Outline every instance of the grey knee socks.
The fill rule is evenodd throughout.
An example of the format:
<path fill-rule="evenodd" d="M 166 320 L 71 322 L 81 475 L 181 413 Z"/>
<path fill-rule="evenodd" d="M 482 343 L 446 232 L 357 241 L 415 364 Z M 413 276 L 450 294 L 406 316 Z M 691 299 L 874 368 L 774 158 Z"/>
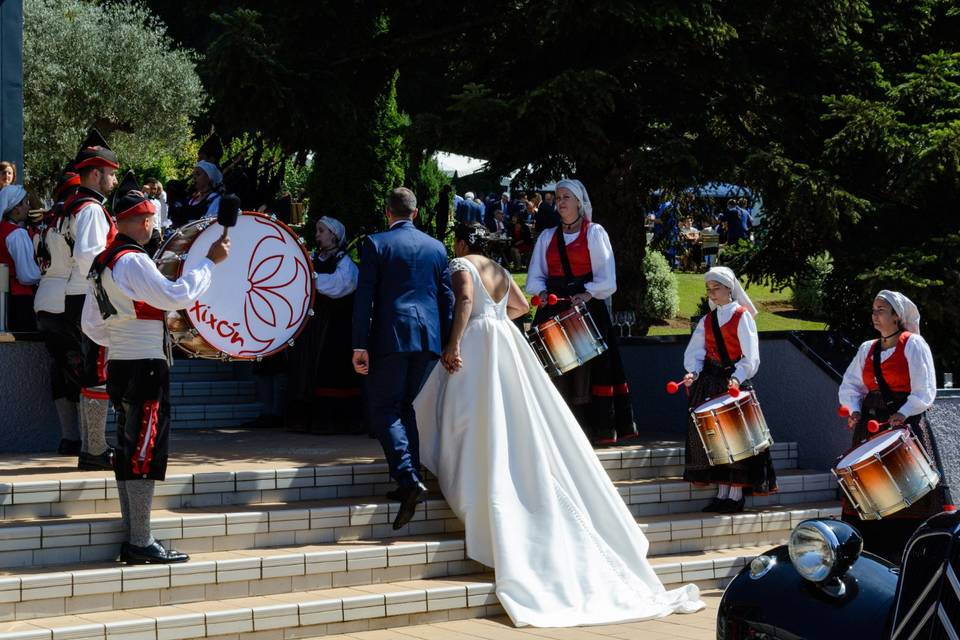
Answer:
<path fill-rule="evenodd" d="M 81 438 L 79 427 L 78 403 L 73 402 L 65 398 L 59 398 L 54 401 L 61 428 L 61 438 L 68 440 L 80 440 Z"/>
<path fill-rule="evenodd" d="M 124 527 L 124 539 L 129 541 L 130 537 L 130 521 L 129 498 L 127 490 L 127 481 L 118 480 L 117 485 L 122 518 L 122 523 Z"/>
<path fill-rule="evenodd" d="M 151 534 L 150 521 L 150 516 L 155 485 L 155 480 L 137 479 L 138 480 L 118 481 L 118 486 L 124 483 L 128 502 L 127 512 L 123 515 L 129 530 L 129 541 L 132 546 L 145 547 L 153 543 L 154 539 Z"/>
<path fill-rule="evenodd" d="M 96 399 L 81 397 L 81 422 L 82 450 L 92 455 L 99 455 L 107 450 L 106 437 L 105 433 L 108 404 L 107 400 Z"/>

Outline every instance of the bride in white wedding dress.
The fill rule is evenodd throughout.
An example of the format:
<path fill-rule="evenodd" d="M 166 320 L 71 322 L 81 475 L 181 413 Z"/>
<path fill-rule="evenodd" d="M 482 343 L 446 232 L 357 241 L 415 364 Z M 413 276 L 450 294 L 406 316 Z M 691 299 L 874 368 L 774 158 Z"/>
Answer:
<path fill-rule="evenodd" d="M 550 627 L 603 624 L 662 617 L 674 612 L 694 612 L 704 607 L 695 584 L 666 592 L 646 558 L 648 542 L 598 460 L 585 435 L 525 339 L 510 319 L 527 313 L 528 302 L 505 269 L 481 255 L 486 231 L 478 225 L 457 226 L 456 258 L 450 263 L 456 299 L 451 337 L 439 366 L 435 367 L 415 402 L 422 463 L 435 473 L 448 504 L 465 525 L 467 556 L 496 570 L 496 595 L 516 626 Z"/>

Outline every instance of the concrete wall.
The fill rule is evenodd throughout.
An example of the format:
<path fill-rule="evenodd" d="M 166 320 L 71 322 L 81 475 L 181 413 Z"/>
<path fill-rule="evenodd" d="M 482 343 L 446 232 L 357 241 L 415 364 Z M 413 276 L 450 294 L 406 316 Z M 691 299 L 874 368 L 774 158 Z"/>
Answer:
<path fill-rule="evenodd" d="M 60 439 L 59 421 L 51 399 L 49 369 L 50 358 L 42 341 L 19 341 L 0 344 L 0 388 L 3 400 L 0 404 L 0 453 L 55 451 Z"/>
<path fill-rule="evenodd" d="M 838 386 L 835 380 L 805 356 L 782 334 L 761 338 L 761 368 L 753 381 L 774 440 L 799 442 L 800 466 L 813 469 L 828 469 L 839 454 L 849 448 L 850 436 L 843 422 L 836 416 Z M 666 394 L 664 387 L 667 380 L 678 380 L 684 374 L 683 358 L 687 337 L 626 339 L 622 351 L 638 425 L 641 430 L 671 433 L 681 437 L 687 430 L 687 409 L 686 398 L 682 391 L 674 396 Z"/>

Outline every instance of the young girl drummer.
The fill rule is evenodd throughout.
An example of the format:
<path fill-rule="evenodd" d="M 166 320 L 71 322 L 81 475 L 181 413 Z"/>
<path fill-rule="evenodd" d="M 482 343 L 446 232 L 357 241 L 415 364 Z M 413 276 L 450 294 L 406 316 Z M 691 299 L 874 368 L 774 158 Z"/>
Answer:
<path fill-rule="evenodd" d="M 758 337 L 754 316 L 758 312 L 730 268 L 714 267 L 704 275 L 711 311 L 698 322 L 684 355 L 685 374 L 683 381 L 689 390 L 689 408 L 694 408 L 711 398 L 727 393 L 732 389 L 751 389 L 750 380 L 756 373 L 760 363 Z M 696 483 L 717 483 L 718 495 L 702 510 L 723 513 L 742 512 L 744 505 L 744 489 L 756 495 L 777 491 L 776 477 L 768 448 L 754 456 L 731 464 L 711 466 L 691 416 L 686 440 L 684 480 Z"/>

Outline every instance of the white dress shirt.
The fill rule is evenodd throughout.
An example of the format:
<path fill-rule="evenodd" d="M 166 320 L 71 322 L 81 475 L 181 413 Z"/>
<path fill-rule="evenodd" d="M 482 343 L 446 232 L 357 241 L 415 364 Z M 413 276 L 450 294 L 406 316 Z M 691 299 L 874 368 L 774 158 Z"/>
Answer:
<path fill-rule="evenodd" d="M 67 286 L 66 295 L 85 295 L 88 291 L 87 275 L 96 256 L 105 250 L 111 225 L 102 207 L 95 203 L 88 203 L 73 216 L 70 222 L 71 235 L 74 243 L 73 250 L 74 265 Z"/>
<path fill-rule="evenodd" d="M 19 283 L 26 286 L 35 285 L 40 281 L 41 274 L 34 256 L 34 248 L 28 232 L 21 227 L 8 234 L 5 240 L 7 249 L 14 262 L 16 273 L 16 278 Z"/>
<path fill-rule="evenodd" d="M 205 257 L 194 269 L 184 273 L 177 281 L 171 281 L 161 274 L 152 260 L 146 253 L 131 252 L 120 256 L 111 270 L 113 279 L 119 289 L 132 300 L 145 302 L 155 308 L 170 311 L 184 309 L 201 296 L 210 285 L 214 263 Z M 102 318 L 91 284 L 82 312 L 82 331 L 95 342 L 103 346 L 112 347 L 110 357 L 114 359 L 115 354 L 122 350 L 123 345 L 111 345 L 107 321 Z M 137 340 L 137 336 L 120 334 L 121 338 Z"/>
<path fill-rule="evenodd" d="M 608 235 L 601 225 L 591 222 L 587 232 L 587 241 L 590 254 L 593 280 L 585 284 L 585 289 L 594 299 L 608 299 L 617 290 L 615 259 Z M 546 285 L 548 273 L 547 250 L 559 227 L 545 230 L 538 237 L 532 253 L 529 265 L 525 292 L 532 295 L 538 294 L 547 289 Z M 564 239 L 568 245 L 579 236 L 580 230 L 575 233 L 564 233 Z"/>
<path fill-rule="evenodd" d="M 908 363 L 911 388 L 910 394 L 898 411 L 907 418 L 922 413 L 931 407 L 936 397 L 936 388 L 935 369 L 931 351 L 925 340 L 919 334 L 911 334 L 904 346 L 904 354 Z M 864 398 L 869 392 L 863 380 L 863 369 L 875 340 L 870 340 L 863 343 L 845 373 L 838 394 L 840 405 L 848 408 L 851 413 L 859 412 Z M 880 358 L 883 363 L 895 353 L 896 345 L 881 352 Z"/>
<path fill-rule="evenodd" d="M 759 348 L 759 339 L 755 321 L 749 312 L 744 312 L 741 316 L 737 329 L 737 334 L 742 354 L 741 359 L 735 363 L 735 369 L 733 375 L 740 383 L 750 379 L 756 375 L 760 365 Z M 709 315 L 705 315 L 698 323 L 685 351 L 684 358 L 684 367 L 687 372 L 697 374 L 702 371 L 706 354 L 705 331 L 705 322 L 709 320 Z M 722 328 L 732 317 L 735 310 L 741 306 L 736 302 L 731 302 L 717 307 L 718 313 L 718 322 Z"/>

